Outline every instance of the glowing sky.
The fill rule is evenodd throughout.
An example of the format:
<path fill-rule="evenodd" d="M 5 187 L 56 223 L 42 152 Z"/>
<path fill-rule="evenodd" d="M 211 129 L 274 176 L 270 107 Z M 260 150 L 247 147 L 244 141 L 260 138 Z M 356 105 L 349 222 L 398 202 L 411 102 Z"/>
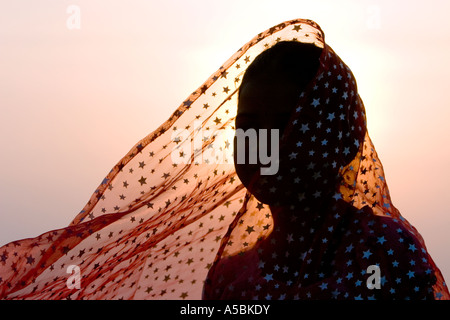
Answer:
<path fill-rule="evenodd" d="M 18 239 L 37 236 L 46 231 L 66 226 L 81 209 L 107 173 L 135 143 L 161 124 L 190 93 L 195 90 L 238 49 L 258 33 L 286 20 L 297 18 L 309 18 L 319 23 L 325 33 L 327 42 L 351 68 L 357 80 L 359 92 L 366 106 L 369 131 L 384 167 L 393 202 L 422 235 L 432 256 L 446 279 L 450 279 L 450 257 L 447 246 L 450 242 L 450 215 L 448 211 L 448 180 L 450 175 L 446 167 L 450 162 L 450 110 L 448 101 L 450 65 L 450 26 L 447 15 L 450 10 L 450 3 L 436 0 L 424 2 L 351 0 L 345 1 L 241 1 L 147 1 L 143 0 L 121 1 L 104 0 L 32 1 L 0 1 L 0 245 Z M 80 10 L 79 28 L 69 29 L 71 12 L 66 12 L 71 4 Z"/>

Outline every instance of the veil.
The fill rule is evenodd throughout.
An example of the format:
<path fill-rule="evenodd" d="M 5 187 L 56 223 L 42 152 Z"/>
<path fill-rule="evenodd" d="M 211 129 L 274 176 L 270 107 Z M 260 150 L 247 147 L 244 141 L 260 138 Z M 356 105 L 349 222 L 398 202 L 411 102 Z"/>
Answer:
<path fill-rule="evenodd" d="M 109 172 L 82 210 L 67 227 L 47 232 L 37 237 L 12 242 L 0 248 L 0 299 L 201 299 L 205 280 L 221 261 L 248 251 L 272 231 L 273 223 L 270 209 L 247 191 L 236 174 L 233 161 L 234 122 L 236 117 L 238 89 L 246 68 L 261 52 L 281 41 L 296 41 L 313 44 L 323 49 L 321 66 L 329 68 L 328 59 L 339 59 L 325 42 L 324 34 L 318 25 L 310 20 L 297 19 L 279 24 L 259 34 L 242 47 L 185 100 L 161 126 L 138 142 Z M 364 107 L 356 91 L 352 91 L 348 97 L 359 107 L 361 124 L 357 146 L 358 156 L 340 171 L 342 180 L 334 195 L 336 201 L 343 202 L 360 211 L 370 208 L 370 214 L 392 219 L 418 241 L 417 247 L 425 248 L 424 242 L 417 230 L 402 217 L 391 201 L 382 166 L 365 127 Z M 441 274 L 425 251 L 425 256 L 434 280 L 433 293 L 435 297 L 449 299 L 448 292 Z M 339 65 L 349 80 L 354 80 L 347 66 Z M 79 285 L 71 281 L 79 275 Z"/>

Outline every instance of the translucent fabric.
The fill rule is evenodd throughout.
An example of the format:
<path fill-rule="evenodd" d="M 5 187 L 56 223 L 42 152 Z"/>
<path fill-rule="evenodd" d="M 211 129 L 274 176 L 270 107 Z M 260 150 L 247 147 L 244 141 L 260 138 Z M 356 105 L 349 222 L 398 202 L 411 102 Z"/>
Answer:
<path fill-rule="evenodd" d="M 241 48 L 201 86 L 189 96 L 159 128 L 140 141 L 111 170 L 83 209 L 68 227 L 48 232 L 38 237 L 12 242 L 0 248 L 0 297 L 5 299 L 328 299 L 449 299 L 449 293 L 441 274 L 428 254 L 422 237 L 400 214 L 391 201 L 382 166 L 366 128 L 365 112 L 351 71 L 325 42 L 323 31 L 311 20 L 292 20 L 277 25 L 259 34 Z M 235 172 L 232 155 L 239 84 L 246 69 L 259 53 L 281 41 L 299 41 L 323 48 L 317 75 L 302 94 L 280 142 L 280 169 L 276 175 L 266 177 L 266 184 L 253 195 L 247 192 Z M 293 216 L 295 234 L 278 233 L 269 206 L 257 200 L 260 195 L 274 197 L 281 205 L 288 204 Z M 381 288 L 369 288 L 370 266 L 379 267 Z M 277 181 L 281 181 L 290 192 L 276 192 Z M 324 203 L 319 211 L 307 211 L 318 202 Z M 298 192 L 298 183 L 313 187 Z M 339 174 L 329 178 L 337 169 Z"/>

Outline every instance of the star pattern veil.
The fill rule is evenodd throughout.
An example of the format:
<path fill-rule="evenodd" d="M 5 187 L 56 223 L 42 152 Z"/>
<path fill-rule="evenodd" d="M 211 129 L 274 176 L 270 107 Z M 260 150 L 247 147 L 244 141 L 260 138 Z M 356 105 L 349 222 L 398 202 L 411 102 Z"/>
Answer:
<path fill-rule="evenodd" d="M 12 242 L 0 248 L 0 298 L 5 299 L 282 299 L 424 299 L 449 299 L 449 294 L 442 275 L 427 252 L 424 241 L 416 229 L 402 217 L 391 201 L 382 166 L 367 131 L 364 108 L 350 70 L 325 42 L 324 34 L 318 25 L 310 20 L 298 19 L 282 23 L 259 34 L 241 48 L 179 106 L 166 122 L 135 145 L 112 169 L 99 186 L 83 209 L 67 227 L 47 232 L 37 237 Z M 310 198 L 330 197 L 331 201 L 325 215 L 310 215 L 306 224 L 299 223 L 297 235 L 283 235 L 292 245 L 288 259 L 276 259 L 284 253 L 275 246 L 269 247 L 270 255 L 263 259 L 261 244 L 271 233 L 277 235 L 269 206 L 258 200 L 258 194 L 251 195 L 238 179 L 233 162 L 233 144 L 239 87 L 246 69 L 260 53 L 282 41 L 297 41 L 323 47 L 318 74 L 301 96 L 280 144 L 280 169 L 277 175 L 267 177 L 268 185 L 276 185 L 273 180 L 281 177 L 293 194 L 279 194 L 272 188 L 262 188 L 261 193 L 269 193 L 281 202 L 294 197 L 297 206 L 307 203 Z M 300 194 L 295 193 L 296 184 L 302 176 L 303 170 L 310 170 L 319 189 Z M 381 289 L 370 289 L 365 285 L 370 265 L 378 266 L 381 271 Z M 324 179 L 330 168 L 339 168 L 339 184 L 330 187 L 330 180 Z M 304 112 L 321 112 L 322 125 L 303 120 Z M 297 161 L 304 153 L 312 166 L 302 169 Z M 79 287 L 71 285 L 74 267 L 79 268 Z M 305 246 L 300 242 L 304 237 L 313 239 Z M 276 278 L 277 270 L 281 270 L 286 276 Z M 309 222 L 314 224 L 314 234 L 309 228 Z M 333 154 L 327 150 L 333 144 Z M 349 160 L 347 154 L 357 154 Z M 293 265 L 280 265 L 282 261 Z"/>

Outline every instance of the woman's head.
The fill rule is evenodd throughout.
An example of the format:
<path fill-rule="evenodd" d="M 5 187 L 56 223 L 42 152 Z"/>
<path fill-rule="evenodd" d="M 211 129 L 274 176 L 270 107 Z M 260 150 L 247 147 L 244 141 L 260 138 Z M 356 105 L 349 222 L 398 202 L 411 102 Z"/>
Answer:
<path fill-rule="evenodd" d="M 236 129 L 248 130 L 253 128 L 257 132 L 261 129 L 266 129 L 268 133 L 267 145 L 271 144 L 269 136 L 272 129 L 278 129 L 281 137 L 298 102 L 300 95 L 315 76 L 319 66 L 319 60 L 322 49 L 312 44 L 289 41 L 276 43 L 277 44 L 261 53 L 249 66 L 246 71 L 239 89 L 238 108 L 236 120 Z M 261 167 L 261 163 L 254 164 L 246 163 L 238 163 L 235 159 L 236 172 L 243 183 L 251 192 L 257 184 L 256 180 L 257 174 Z M 248 155 L 252 151 L 249 142 L 243 151 Z M 236 140 L 235 142 L 235 157 L 237 156 Z M 252 178 L 255 184 L 251 185 Z M 267 150 L 271 150 L 270 146 Z"/>
<path fill-rule="evenodd" d="M 237 133 L 251 129 L 258 133 L 264 128 L 267 136 L 261 135 L 256 142 L 248 143 L 242 148 L 243 143 L 235 138 L 234 145 L 235 166 L 237 174 L 244 185 L 259 201 L 271 205 L 292 205 L 304 200 L 313 201 L 327 199 L 340 189 L 340 183 L 344 182 L 343 169 L 351 165 L 363 143 L 366 128 L 364 109 L 357 93 L 356 82 L 349 68 L 327 47 L 323 49 L 311 44 L 290 41 L 278 43 L 260 54 L 249 66 L 244 75 L 239 91 L 236 125 Z M 265 175 L 260 169 L 268 166 L 260 159 L 261 150 L 255 151 L 265 144 L 265 151 L 276 151 L 278 160 L 276 173 Z M 271 146 L 275 141 L 269 138 L 274 129 L 279 130 L 280 139 L 276 149 Z M 249 153 L 257 154 L 256 164 L 250 164 L 246 157 Z"/>
<path fill-rule="evenodd" d="M 249 66 L 246 71 L 239 89 L 238 111 L 236 121 L 237 128 L 272 129 L 280 129 L 281 131 L 285 128 L 294 108 L 298 102 L 299 96 L 316 74 L 319 66 L 319 60 L 322 49 L 312 44 L 284 41 L 277 44 L 261 53 Z"/>

